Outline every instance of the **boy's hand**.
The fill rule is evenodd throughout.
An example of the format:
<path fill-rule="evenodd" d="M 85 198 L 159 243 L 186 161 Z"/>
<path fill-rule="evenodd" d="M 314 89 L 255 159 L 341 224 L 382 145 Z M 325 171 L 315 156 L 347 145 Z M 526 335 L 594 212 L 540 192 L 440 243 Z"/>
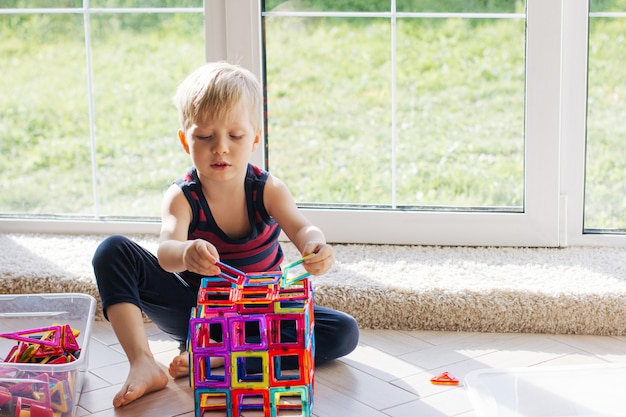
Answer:
<path fill-rule="evenodd" d="M 304 261 L 303 266 L 306 271 L 313 275 L 321 275 L 327 272 L 331 267 L 334 261 L 334 255 L 332 247 L 326 243 L 312 242 L 308 242 L 305 246 L 302 252 L 303 257 L 312 254 L 316 254 Z"/>
<path fill-rule="evenodd" d="M 202 239 L 191 240 L 183 252 L 183 263 L 186 269 L 195 273 L 206 276 L 214 276 L 219 275 L 220 270 L 216 263 L 219 259 L 219 255 L 214 245 Z"/>

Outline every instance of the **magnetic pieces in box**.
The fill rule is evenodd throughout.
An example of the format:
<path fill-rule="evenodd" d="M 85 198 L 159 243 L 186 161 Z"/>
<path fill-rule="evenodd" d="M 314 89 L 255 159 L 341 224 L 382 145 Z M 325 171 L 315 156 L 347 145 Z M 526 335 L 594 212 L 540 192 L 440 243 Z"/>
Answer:
<path fill-rule="evenodd" d="M 96 303 L 95 299 L 89 295 L 76 293 L 60 293 L 58 294 L 34 294 L 0 295 L 0 333 L 15 333 L 30 329 L 45 328 L 55 323 L 66 324 L 80 332 L 76 340 L 81 349 L 80 355 L 74 361 L 59 364 L 23 363 L 0 362 L 0 416 L 4 416 L 9 410 L 13 411 L 17 408 L 28 410 L 30 417 L 42 416 L 46 417 L 51 414 L 47 408 L 41 406 L 42 399 L 54 403 L 55 416 L 69 417 L 74 415 L 88 365 L 88 347 L 95 313 Z M 15 345 L 15 340 L 0 338 L 0 357 L 3 361 Z"/>

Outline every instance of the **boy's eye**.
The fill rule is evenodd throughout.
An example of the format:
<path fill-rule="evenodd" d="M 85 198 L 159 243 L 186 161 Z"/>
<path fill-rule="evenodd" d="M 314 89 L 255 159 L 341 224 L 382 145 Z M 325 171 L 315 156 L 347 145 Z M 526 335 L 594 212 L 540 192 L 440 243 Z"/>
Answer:
<path fill-rule="evenodd" d="M 201 140 L 208 140 L 212 139 L 212 136 L 198 136 L 198 139 Z"/>
<path fill-rule="evenodd" d="M 243 138 L 244 135 L 242 134 L 232 134 L 229 136 L 233 139 L 239 139 Z"/>

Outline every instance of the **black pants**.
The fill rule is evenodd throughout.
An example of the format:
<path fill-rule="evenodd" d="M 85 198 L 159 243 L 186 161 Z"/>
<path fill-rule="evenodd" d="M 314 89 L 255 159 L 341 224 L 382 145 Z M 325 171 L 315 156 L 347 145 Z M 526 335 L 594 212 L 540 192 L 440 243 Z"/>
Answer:
<path fill-rule="evenodd" d="M 191 308 L 197 305 L 197 291 L 189 286 L 175 275 L 162 269 L 154 255 L 133 241 L 123 236 L 115 235 L 104 240 L 96 250 L 92 262 L 105 317 L 107 307 L 118 303 L 127 302 L 138 306 L 161 330 L 169 335 L 175 340 L 184 343 L 188 336 Z M 314 309 L 315 329 L 315 362 L 316 366 L 345 355 L 353 351 L 358 342 L 359 332 L 356 321 L 349 314 L 315 305 Z"/>

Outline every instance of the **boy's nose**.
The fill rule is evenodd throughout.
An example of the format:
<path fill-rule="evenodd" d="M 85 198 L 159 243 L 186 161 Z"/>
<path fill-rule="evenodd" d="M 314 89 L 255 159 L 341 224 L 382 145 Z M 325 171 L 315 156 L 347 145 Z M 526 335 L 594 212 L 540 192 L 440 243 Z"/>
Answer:
<path fill-rule="evenodd" d="M 227 145 L 227 141 L 223 138 L 222 137 L 218 137 L 214 142 L 213 151 L 216 154 L 221 154 L 226 153 L 228 149 Z"/>

